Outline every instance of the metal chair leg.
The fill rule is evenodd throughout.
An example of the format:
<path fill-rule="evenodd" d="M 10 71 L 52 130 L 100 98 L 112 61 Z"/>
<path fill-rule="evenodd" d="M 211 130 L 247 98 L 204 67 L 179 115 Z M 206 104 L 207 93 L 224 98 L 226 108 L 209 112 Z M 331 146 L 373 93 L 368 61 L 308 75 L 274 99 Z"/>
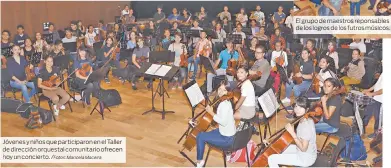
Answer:
<path fill-rule="evenodd" d="M 325 141 L 324 140 L 324 144 L 323 144 L 321 149 L 320 152 L 321 154 L 330 136 L 330 134 L 328 134 Z"/>
<path fill-rule="evenodd" d="M 249 158 L 247 144 L 245 148 L 246 148 L 246 152 L 247 164 L 249 168 L 250 166 Z"/>
<path fill-rule="evenodd" d="M 209 147 L 205 161 L 204 165 L 202 166 L 205 167 L 206 166 L 209 156 L 211 149 L 211 147 Z"/>
<path fill-rule="evenodd" d="M 224 150 L 223 152 L 223 157 L 224 163 L 224 167 L 227 167 L 226 162 L 226 155 Z"/>
<path fill-rule="evenodd" d="M 67 103 L 69 107 L 71 112 L 73 112 L 73 110 L 70 102 L 68 101 Z"/>
<path fill-rule="evenodd" d="M 56 119 L 53 108 L 52 109 L 51 103 L 52 102 L 48 101 L 49 107 L 53 117 L 53 120 L 56 121 Z"/>

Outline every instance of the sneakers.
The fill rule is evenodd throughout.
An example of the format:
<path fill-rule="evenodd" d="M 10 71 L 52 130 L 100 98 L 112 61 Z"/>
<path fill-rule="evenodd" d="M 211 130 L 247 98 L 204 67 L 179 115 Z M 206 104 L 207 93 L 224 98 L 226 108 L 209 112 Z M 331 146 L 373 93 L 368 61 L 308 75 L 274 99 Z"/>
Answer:
<path fill-rule="evenodd" d="M 59 110 L 57 109 L 57 105 L 53 105 L 53 109 L 54 115 L 58 116 L 59 114 Z"/>
<path fill-rule="evenodd" d="M 294 120 L 295 118 L 294 114 L 291 114 L 289 113 L 284 117 L 289 120 Z"/>
<path fill-rule="evenodd" d="M 137 88 L 135 84 L 133 82 L 132 84 L 132 88 L 133 90 L 137 90 Z"/>
<path fill-rule="evenodd" d="M 104 81 L 105 79 L 105 83 L 110 84 L 110 82 L 109 78 L 105 78 Z"/>
<path fill-rule="evenodd" d="M 67 108 L 63 105 L 61 106 L 60 107 L 61 110 L 65 110 Z"/>
<path fill-rule="evenodd" d="M 202 159 L 201 161 L 197 163 L 197 168 L 199 168 L 203 167 L 203 166 L 205 163 L 204 159 L 203 161 Z"/>
<path fill-rule="evenodd" d="M 285 97 L 287 98 L 285 98 L 280 101 L 284 104 L 290 104 L 290 102 L 291 102 L 289 98 Z"/>

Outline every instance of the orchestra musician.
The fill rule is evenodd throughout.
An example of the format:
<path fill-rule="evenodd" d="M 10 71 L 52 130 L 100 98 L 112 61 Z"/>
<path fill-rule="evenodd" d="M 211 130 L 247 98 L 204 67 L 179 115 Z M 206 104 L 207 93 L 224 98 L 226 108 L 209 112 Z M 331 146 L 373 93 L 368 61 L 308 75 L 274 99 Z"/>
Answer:
<path fill-rule="evenodd" d="M 284 58 L 284 64 L 279 66 L 283 66 L 281 67 L 286 68 L 288 65 L 288 61 L 287 54 L 284 50 L 283 52 L 282 46 L 280 41 L 277 41 L 275 44 L 275 51 L 272 52 L 272 55 L 270 64 L 273 69 L 276 65 L 277 64 L 276 61 L 277 58 L 282 57 L 283 60 Z"/>
<path fill-rule="evenodd" d="M 173 8 L 172 10 L 172 14 L 170 14 L 167 18 L 168 22 L 171 23 L 178 20 L 180 16 L 177 12 L 177 8 Z"/>
<path fill-rule="evenodd" d="M 25 39 L 25 43 L 23 48 L 21 48 L 20 53 L 20 55 L 25 57 L 26 60 L 33 64 L 33 66 L 35 66 L 40 62 L 41 58 L 33 58 L 33 54 L 36 53 L 36 52 L 33 45 L 31 44 L 33 44 L 30 38 L 26 38 L 28 39 Z"/>
<path fill-rule="evenodd" d="M 124 19 L 125 17 L 125 24 L 134 24 L 136 21 L 135 15 L 134 17 L 133 14 L 134 13 L 133 9 L 129 9 L 129 14 L 125 15 Z"/>
<path fill-rule="evenodd" d="M 251 14 L 250 19 L 255 19 L 257 23 L 258 24 L 262 26 L 266 25 L 265 24 L 265 16 L 263 12 L 261 11 L 261 7 L 260 5 L 256 5 L 256 11 L 255 11 Z"/>
<path fill-rule="evenodd" d="M 242 26 L 242 27 L 246 27 L 247 26 L 248 16 L 245 12 L 245 10 L 246 9 L 242 8 L 240 10 L 240 14 L 239 12 L 236 16 L 236 21 L 239 21 Z"/>
<path fill-rule="evenodd" d="M 153 18 L 153 22 L 157 22 L 155 23 L 160 24 L 166 17 L 165 13 L 163 12 L 162 11 L 162 7 L 160 6 L 157 7 L 157 11 L 154 15 Z"/>
<path fill-rule="evenodd" d="M 318 58 L 317 57 L 317 52 L 315 48 L 315 40 L 312 39 L 308 39 L 306 42 L 306 46 L 305 46 L 310 52 L 310 58 L 314 58 L 318 60 L 320 59 Z"/>
<path fill-rule="evenodd" d="M 248 80 L 249 70 L 246 66 L 240 66 L 237 71 L 237 78 L 239 82 L 241 82 L 240 88 L 241 96 L 235 106 L 235 111 L 234 118 L 238 120 L 242 119 L 250 119 L 254 117 L 255 115 L 255 108 L 256 104 L 255 93 L 253 85 L 249 79 Z"/>
<path fill-rule="evenodd" d="M 209 96 L 212 91 L 213 91 L 213 87 L 212 86 L 214 77 L 217 75 L 226 75 L 226 70 L 228 67 L 228 63 L 230 60 L 234 60 L 238 61 L 239 57 L 239 53 L 233 49 L 233 43 L 231 40 L 227 40 L 226 43 L 226 49 L 220 52 L 220 54 L 218 58 L 215 62 L 213 67 L 216 71 L 216 75 L 212 73 L 208 73 L 207 76 L 207 92 Z M 228 82 L 229 81 L 233 81 L 233 78 L 235 77 L 227 75 Z M 222 66 L 218 67 L 220 63 L 221 61 L 221 65 Z"/>
<path fill-rule="evenodd" d="M 22 56 L 20 56 L 21 49 L 18 45 L 14 45 L 12 48 L 13 55 L 11 58 L 7 59 L 7 68 L 10 78 L 11 76 L 10 86 L 14 88 L 22 90 L 22 94 L 26 103 L 31 103 L 30 98 L 36 94 L 36 88 L 33 82 L 27 81 L 27 77 L 26 75 L 25 68 L 27 65 L 31 69 L 34 67 L 30 64 L 28 64 L 27 60 Z M 28 92 L 28 88 L 32 89 L 30 90 L 32 91 Z"/>
<path fill-rule="evenodd" d="M 10 39 L 10 35 L 11 35 L 9 31 L 8 30 L 4 30 L 2 31 L 1 40 L 1 45 L 0 47 L 3 48 L 9 47 L 13 45 L 13 44 Z"/>
<path fill-rule="evenodd" d="M 136 47 L 137 45 L 137 37 L 136 32 L 132 31 L 129 33 L 129 41 L 127 43 L 127 49 L 129 49 L 133 51 Z"/>
<path fill-rule="evenodd" d="M 75 73 L 76 76 L 75 81 L 76 86 L 78 89 L 83 90 L 81 95 L 82 99 L 86 105 L 90 105 L 91 103 L 90 98 L 92 93 L 94 93 L 100 89 L 99 84 L 98 82 L 94 82 L 85 84 L 85 82 L 88 78 L 88 75 L 93 72 L 92 64 L 92 60 L 91 59 L 88 55 L 87 49 L 85 48 L 79 48 L 77 53 L 77 57 L 74 63 L 73 64 L 73 69 L 78 69 Z M 88 67 L 84 69 L 83 68 L 83 67 Z M 80 72 L 85 71 L 82 73 Z"/>
<path fill-rule="evenodd" d="M 342 102 L 342 97 L 337 92 L 341 87 L 340 83 L 338 79 L 332 78 L 327 78 L 324 83 L 323 90 L 325 94 L 321 98 L 323 113 L 321 120 L 316 124 L 315 125 L 316 133 L 324 133 L 322 132 L 330 133 L 334 133 L 338 131 L 339 129 L 341 112 Z"/>
<path fill-rule="evenodd" d="M 132 61 L 131 70 L 133 74 L 131 74 L 132 88 L 133 90 L 137 90 L 136 83 L 140 76 L 139 74 L 139 70 L 143 64 L 143 63 L 147 61 L 149 57 L 149 53 L 150 51 L 149 47 L 145 46 L 144 43 L 144 39 L 142 38 L 138 38 L 137 41 L 137 46 L 134 50 L 132 56 Z M 148 79 L 144 78 L 144 80 L 149 80 L 147 87 L 149 90 L 152 86 L 152 79 Z"/>
<path fill-rule="evenodd" d="M 235 33 L 234 31 L 233 34 L 240 34 L 242 38 L 242 46 L 246 45 L 245 44 L 245 42 L 246 36 L 244 32 L 242 32 L 242 27 L 244 27 L 240 24 L 237 24 L 236 27 Z"/>
<path fill-rule="evenodd" d="M 255 92 L 259 92 L 264 90 L 268 78 L 269 78 L 271 67 L 269 63 L 264 57 L 266 51 L 264 47 L 261 45 L 257 45 L 255 48 L 255 56 L 256 60 L 254 64 L 251 68 L 249 72 L 250 75 L 257 74 L 255 73 L 260 72 L 262 73 L 261 78 L 252 82 L 254 84 L 254 88 Z"/>
<path fill-rule="evenodd" d="M 45 49 L 45 52 L 49 47 L 49 46 L 46 41 L 42 39 L 42 34 L 39 32 L 37 32 L 35 36 L 36 38 L 36 39 L 33 45 L 36 52 L 38 52 L 43 53 Z"/>
<path fill-rule="evenodd" d="M 280 7 L 279 5 L 278 10 L 276 13 L 275 11 L 272 17 L 272 22 L 274 23 L 274 27 L 276 28 L 278 27 L 282 27 L 282 25 L 283 25 L 285 21 L 286 15 L 283 11 L 283 7 L 281 5 Z"/>
<path fill-rule="evenodd" d="M 333 60 L 334 59 L 328 56 L 325 56 L 324 58 L 323 56 L 319 62 L 319 64 L 320 70 L 316 77 L 319 81 L 320 90 L 321 88 L 323 91 L 324 81 L 329 78 L 333 78 L 338 79 L 337 75 L 335 74 L 336 70 L 335 69 L 335 65 Z"/>
<path fill-rule="evenodd" d="M 231 13 L 227 10 L 229 10 L 228 6 L 224 6 L 223 11 L 224 12 L 219 13 L 218 16 L 222 22 L 224 19 L 225 18 L 227 18 L 227 21 L 231 21 Z"/>
<path fill-rule="evenodd" d="M 128 15 L 129 15 L 130 10 L 129 9 L 129 5 L 125 5 L 123 10 L 121 12 L 121 16 Z"/>
<path fill-rule="evenodd" d="M 282 49 L 285 49 L 286 47 L 286 41 L 284 37 L 282 37 L 281 32 L 282 31 L 278 28 L 276 28 L 275 31 L 275 33 L 271 35 L 270 40 L 270 48 L 273 50 L 275 50 L 275 46 L 274 46 L 277 41 L 280 41 L 282 46 Z"/>
<path fill-rule="evenodd" d="M 231 22 L 229 22 L 228 17 L 224 17 L 222 20 L 223 24 L 222 22 L 222 27 L 226 33 L 231 33 L 233 30 L 233 26 Z"/>
<path fill-rule="evenodd" d="M 181 43 L 182 36 L 180 33 L 176 33 L 175 36 L 175 42 L 171 44 L 170 45 L 168 48 L 169 51 L 175 52 L 175 60 L 173 64 L 173 65 L 181 68 L 180 71 L 176 77 L 176 78 L 171 81 L 172 84 L 173 82 L 173 89 L 177 88 L 181 89 L 183 81 L 186 76 L 187 72 L 187 67 L 180 67 L 180 65 L 181 60 L 181 56 L 183 53 L 187 54 L 187 50 L 185 44 Z"/>
<path fill-rule="evenodd" d="M 212 43 L 207 39 L 207 35 L 205 31 L 201 31 L 200 35 L 201 39 L 197 42 L 195 49 L 196 51 L 194 56 L 188 58 L 189 65 L 191 63 L 193 63 L 194 69 L 193 74 L 191 78 L 193 80 L 195 80 L 198 68 L 198 65 L 200 60 L 200 56 L 210 57 L 208 56 L 213 52 L 211 51 L 212 47 Z"/>
<path fill-rule="evenodd" d="M 295 127 L 290 123 L 286 124 L 285 127 L 286 131 L 292 136 L 295 144 L 290 145 L 280 154 L 273 154 L 268 157 L 268 163 L 269 167 L 279 167 L 279 165 L 284 165 L 306 167 L 310 166 L 315 163 L 317 156 L 316 136 L 315 125 L 313 119 L 304 117 L 300 120 L 295 132 Z M 294 108 L 294 112 L 297 117 L 303 116 L 307 113 L 309 109 L 310 103 L 308 99 L 304 97 L 298 97 L 296 100 L 296 105 Z"/>
<path fill-rule="evenodd" d="M 328 44 L 328 50 L 326 54 L 327 55 L 331 57 L 332 58 L 333 58 L 335 66 L 335 69 L 338 70 L 339 68 L 339 61 L 338 52 L 336 51 L 337 47 L 337 45 L 335 41 L 330 41 Z"/>
<path fill-rule="evenodd" d="M 14 45 L 17 45 L 21 47 L 24 47 L 25 42 L 25 38 L 26 39 L 30 37 L 24 32 L 25 30 L 24 31 L 24 26 L 22 25 L 18 25 L 17 28 L 17 33 L 18 34 L 14 35 L 14 42 L 13 40 Z"/>
<path fill-rule="evenodd" d="M 365 74 L 365 65 L 364 61 L 360 58 L 360 50 L 358 49 L 354 49 L 352 53 L 352 59 L 351 61 L 347 66 L 342 69 L 341 68 L 341 73 L 342 73 L 346 72 L 346 76 L 344 76 L 340 79 L 343 80 L 345 86 L 348 92 L 351 88 L 350 85 L 358 84 L 360 83 L 362 78 Z"/>
<path fill-rule="evenodd" d="M 45 67 L 41 69 L 38 78 L 38 87 L 42 89 L 42 91 L 43 95 L 50 99 L 52 101 L 54 113 L 55 115 L 59 115 L 59 110 L 61 109 L 65 109 L 65 108 L 64 104 L 69 101 L 70 97 L 70 96 L 65 90 L 57 86 L 61 83 L 52 83 L 56 85 L 54 86 L 45 86 L 42 82 L 47 81 L 54 76 L 59 77 L 61 74 L 60 70 L 58 67 L 54 67 L 53 65 L 54 63 L 53 56 L 49 55 L 45 58 Z M 61 99 L 59 97 L 60 95 Z"/>
<path fill-rule="evenodd" d="M 96 42 L 95 39 L 95 38 L 97 35 L 94 31 L 94 29 L 92 25 L 88 25 L 88 29 L 85 35 L 85 39 L 84 40 L 85 46 L 90 54 L 93 55 L 95 55 L 95 51 L 93 47 L 94 43 Z"/>
<path fill-rule="evenodd" d="M 293 76 L 294 76 L 298 78 L 302 78 L 303 80 L 301 84 L 295 84 L 294 82 L 286 83 L 286 96 L 282 101 L 282 103 L 287 104 L 291 103 L 290 102 L 290 98 L 293 88 L 294 93 L 294 97 L 299 97 L 301 93 L 301 92 L 305 91 L 311 86 L 313 73 L 314 71 L 313 61 L 309 58 L 309 54 L 310 54 L 308 49 L 304 49 L 301 53 L 301 57 L 302 59 L 300 62 L 300 72 L 296 74 L 291 73 L 290 78 L 291 80 Z"/>
<path fill-rule="evenodd" d="M 363 93 L 367 96 L 369 96 L 373 98 L 374 99 L 373 103 L 370 104 L 365 107 L 364 111 L 364 115 L 363 120 L 364 129 L 365 131 L 365 127 L 369 124 L 369 121 L 371 118 L 373 114 L 375 118 L 374 128 L 375 132 L 369 135 L 368 134 L 368 138 L 373 139 L 375 136 L 376 130 L 378 130 L 379 129 L 380 111 L 382 105 L 383 89 L 382 81 L 383 77 L 382 76 L 384 75 L 381 74 L 377 81 L 371 88 L 363 90 Z"/>
<path fill-rule="evenodd" d="M 182 18 L 180 19 L 182 24 L 187 25 L 191 25 L 192 20 L 191 17 L 191 13 L 189 16 L 189 13 L 187 9 L 185 7 L 182 12 L 183 15 L 179 18 Z"/>
<path fill-rule="evenodd" d="M 234 141 L 234 136 L 236 132 L 235 121 L 233 115 L 234 110 L 232 108 L 232 104 L 230 100 L 225 100 L 220 102 L 217 108 L 217 112 L 214 114 L 213 108 L 209 106 L 206 107 L 206 112 L 213 116 L 213 120 L 218 123 L 218 128 L 208 132 L 200 132 L 197 136 L 196 140 L 197 150 L 197 168 L 200 168 L 204 166 L 205 162 L 203 158 L 206 142 L 214 145 L 220 147 L 227 147 L 231 146 Z M 227 95 L 228 92 L 226 86 L 228 81 L 222 81 L 217 91 L 218 95 L 220 98 Z"/>
<path fill-rule="evenodd" d="M 99 20 L 98 24 L 99 34 L 99 40 L 105 40 L 107 32 L 107 26 L 104 25 L 104 20 Z"/>
<path fill-rule="evenodd" d="M 256 37 L 260 30 L 260 29 L 257 25 L 256 20 L 252 19 L 250 23 L 251 25 L 252 36 L 249 38 L 252 38 Z"/>
<path fill-rule="evenodd" d="M 172 37 L 169 29 L 165 29 L 164 32 L 164 37 L 161 42 L 162 46 L 162 49 L 163 47 L 166 51 L 173 40 L 174 41 L 175 40 L 173 36 Z"/>
<path fill-rule="evenodd" d="M 211 40 L 213 44 L 213 49 L 214 49 L 213 53 L 217 55 L 221 54 L 220 53 L 221 50 L 222 52 L 224 45 L 224 39 L 226 39 L 226 34 L 227 34 L 223 28 L 222 30 L 222 26 L 221 23 L 216 23 L 216 25 L 215 29 L 214 29 L 217 35 L 217 39 L 213 39 Z"/>
<path fill-rule="evenodd" d="M 202 6 L 201 5 L 200 12 L 196 13 L 196 16 L 200 23 L 204 26 L 204 22 L 207 18 L 207 12 L 206 12 L 204 7 Z"/>
<path fill-rule="evenodd" d="M 103 48 L 103 53 L 104 57 L 101 59 L 102 63 L 102 65 L 108 61 L 110 60 L 110 64 L 113 65 L 114 65 L 115 68 L 119 69 L 120 67 L 120 62 L 116 59 L 111 59 L 112 56 L 117 54 L 115 52 L 116 47 L 114 43 L 113 44 L 114 40 L 112 37 L 108 37 L 106 40 L 106 43 Z M 105 75 L 105 82 L 109 84 L 110 82 L 109 78 L 108 77 L 109 71 L 107 71 L 107 73 Z M 120 80 L 122 80 L 121 78 Z"/>

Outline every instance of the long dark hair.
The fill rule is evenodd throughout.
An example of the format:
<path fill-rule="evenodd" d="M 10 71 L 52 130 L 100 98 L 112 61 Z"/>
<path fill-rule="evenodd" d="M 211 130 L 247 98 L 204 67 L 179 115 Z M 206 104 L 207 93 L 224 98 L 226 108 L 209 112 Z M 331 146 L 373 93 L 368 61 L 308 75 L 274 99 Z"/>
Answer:
<path fill-rule="evenodd" d="M 333 58 L 329 56 L 325 56 L 320 59 L 325 59 L 326 61 L 329 65 L 326 67 L 325 72 L 327 71 L 331 71 L 331 72 L 335 73 L 336 71 L 335 63 Z"/>

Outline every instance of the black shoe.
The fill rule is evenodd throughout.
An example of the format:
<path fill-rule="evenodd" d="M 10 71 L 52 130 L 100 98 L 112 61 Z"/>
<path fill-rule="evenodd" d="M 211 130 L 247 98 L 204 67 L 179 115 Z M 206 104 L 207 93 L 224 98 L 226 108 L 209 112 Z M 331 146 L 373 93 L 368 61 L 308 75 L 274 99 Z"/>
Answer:
<path fill-rule="evenodd" d="M 373 10 L 374 7 L 373 6 L 369 6 L 368 9 L 369 10 Z"/>

